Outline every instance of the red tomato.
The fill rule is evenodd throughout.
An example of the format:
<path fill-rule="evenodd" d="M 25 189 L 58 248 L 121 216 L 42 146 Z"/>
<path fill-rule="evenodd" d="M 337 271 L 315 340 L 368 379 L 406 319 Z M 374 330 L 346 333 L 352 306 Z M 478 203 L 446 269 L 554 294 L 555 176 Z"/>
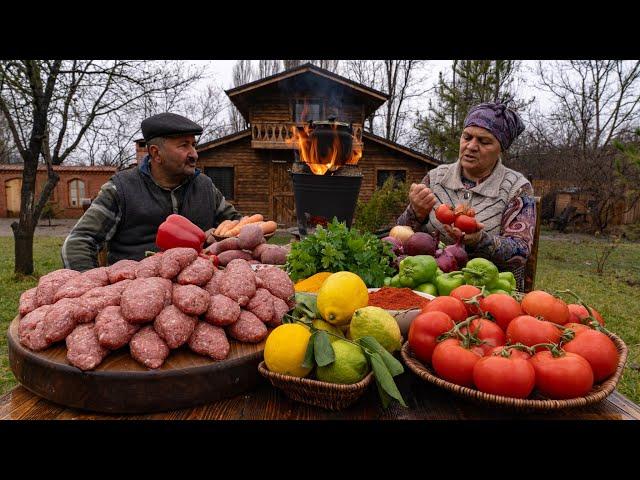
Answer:
<path fill-rule="evenodd" d="M 482 358 L 476 362 L 473 371 L 473 381 L 478 390 L 487 393 L 517 398 L 525 398 L 530 395 L 535 385 L 535 370 L 528 360 L 512 355 L 511 357 L 493 356 L 487 356 Z"/>
<path fill-rule="evenodd" d="M 505 331 L 512 319 L 525 314 L 517 300 L 508 295 L 498 293 L 488 295 L 486 298 L 481 299 L 480 303 L 480 307 L 483 312 L 491 314 L 497 324 Z"/>
<path fill-rule="evenodd" d="M 541 316 L 545 320 L 562 325 L 569 322 L 569 311 L 566 303 L 562 300 L 553 296 L 550 294 L 541 290 L 535 290 L 525 295 L 522 300 L 521 305 L 522 310 L 529 315 L 536 317 Z"/>
<path fill-rule="evenodd" d="M 415 357 L 424 363 L 430 364 L 433 351 L 437 344 L 436 339 L 442 334 L 453 328 L 455 324 L 451 318 L 446 313 L 433 311 L 435 312 L 421 313 L 416 316 L 411 323 L 408 335 L 408 342 Z"/>
<path fill-rule="evenodd" d="M 478 230 L 476 219 L 467 215 L 461 214 L 455 220 L 455 227 L 459 228 L 462 231 L 466 233 L 474 233 Z"/>
<path fill-rule="evenodd" d="M 486 355 L 497 346 L 501 346 L 505 344 L 505 333 L 498 325 L 488 319 L 480 318 L 481 319 L 476 319 L 471 322 L 470 327 L 471 332 L 476 335 L 481 340 L 486 343 L 479 345 L 482 350 L 484 355 Z M 461 333 L 466 334 L 468 329 L 463 326 Z"/>
<path fill-rule="evenodd" d="M 462 285 L 457 287 L 451 291 L 449 296 L 451 296 L 460 300 L 465 304 L 466 309 L 469 316 L 479 314 L 479 310 L 477 306 L 466 303 L 463 301 L 469 299 L 481 293 L 481 289 L 475 286 L 471 285 Z M 479 295 L 478 300 L 482 299 L 483 297 Z"/>
<path fill-rule="evenodd" d="M 456 216 L 450 205 L 442 204 L 436 209 L 436 217 L 442 224 L 446 224 L 450 225 L 454 223 Z"/>
<path fill-rule="evenodd" d="M 470 207 L 466 210 L 465 214 L 471 217 L 475 217 L 476 213 L 474 209 Z"/>
<path fill-rule="evenodd" d="M 570 323 L 565 324 L 564 327 L 573 330 L 576 334 L 580 332 L 585 331 L 591 330 L 591 328 L 583 324 L 570 322 Z"/>
<path fill-rule="evenodd" d="M 467 318 L 467 310 L 464 303 L 457 298 L 450 296 L 440 296 L 435 298 L 427 305 L 422 310 L 423 313 L 435 311 L 443 312 L 449 315 L 454 322 L 459 323 Z"/>
<path fill-rule="evenodd" d="M 559 343 L 561 335 L 560 329 L 549 322 L 543 321 L 529 315 L 523 315 L 513 319 L 509 324 L 506 331 L 507 342 L 511 344 L 518 343 L 522 343 L 528 346 L 532 346 L 539 343 Z M 544 347 L 537 347 L 538 351 L 544 349 Z"/>
<path fill-rule="evenodd" d="M 432 361 L 433 368 L 439 377 L 448 381 L 462 386 L 473 387 L 473 369 L 475 364 L 483 355 L 482 349 L 478 347 L 474 347 L 467 349 L 463 347 L 458 339 L 447 339 L 437 345 L 433 352 Z"/>
<path fill-rule="evenodd" d="M 618 352 L 616 347 L 612 340 L 605 334 L 596 330 L 589 329 L 586 331 L 581 331 L 577 333 L 575 338 L 562 346 L 565 351 L 577 354 L 586 359 L 592 368 L 595 382 L 600 382 L 612 375 L 616 371 L 618 362 Z"/>
<path fill-rule="evenodd" d="M 513 358 L 518 358 L 526 360 L 530 359 L 531 355 L 525 351 L 514 348 L 510 348 L 508 351 L 509 355 Z M 490 351 L 487 355 L 500 355 L 505 347 L 503 346 L 497 346 Z"/>
<path fill-rule="evenodd" d="M 559 357 L 553 357 L 550 351 L 546 350 L 535 354 L 530 361 L 535 371 L 537 389 L 544 395 L 552 399 L 566 399 L 584 396 L 593 388 L 593 372 L 587 360 L 579 355 L 569 352 Z"/>
<path fill-rule="evenodd" d="M 569 304 L 568 307 L 570 315 L 569 322 L 582 323 L 581 320 L 588 317 L 588 311 L 583 305 L 577 304 Z M 594 318 L 603 326 L 605 325 L 604 319 L 594 308 L 590 307 L 593 313 Z"/>

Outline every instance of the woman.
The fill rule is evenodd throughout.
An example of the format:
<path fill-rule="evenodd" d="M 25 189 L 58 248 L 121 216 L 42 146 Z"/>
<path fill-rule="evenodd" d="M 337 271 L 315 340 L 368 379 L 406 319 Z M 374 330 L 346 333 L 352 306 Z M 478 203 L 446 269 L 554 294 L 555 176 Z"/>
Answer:
<path fill-rule="evenodd" d="M 484 257 L 493 262 L 502 270 L 512 270 L 516 278 L 518 291 L 524 290 L 524 268 L 532 247 L 536 216 L 533 189 L 530 183 L 522 174 L 502 165 L 501 155 L 525 129 L 519 116 L 504 104 L 484 103 L 471 108 L 465 120 L 460 140 L 459 159 L 455 163 L 442 165 L 428 172 L 420 184 L 412 184 L 409 193 L 409 205 L 396 222 L 400 225 L 408 225 L 416 231 L 424 231 L 432 233 L 436 230 L 440 231 L 442 241 L 451 244 L 460 236 L 470 257 Z M 443 203 L 450 205 L 467 204 L 475 210 L 480 229 L 474 234 L 465 234 L 457 228 L 442 224 L 436 219 L 435 210 Z"/>

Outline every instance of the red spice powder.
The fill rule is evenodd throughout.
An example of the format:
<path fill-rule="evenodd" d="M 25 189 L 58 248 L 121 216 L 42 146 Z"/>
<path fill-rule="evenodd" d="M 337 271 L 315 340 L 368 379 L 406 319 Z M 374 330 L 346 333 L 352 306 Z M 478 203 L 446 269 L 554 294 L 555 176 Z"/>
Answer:
<path fill-rule="evenodd" d="M 369 306 L 375 306 L 386 309 L 393 310 L 402 310 L 414 308 L 423 308 L 431 301 L 414 293 L 411 289 L 407 288 L 384 287 L 375 292 L 369 293 Z"/>

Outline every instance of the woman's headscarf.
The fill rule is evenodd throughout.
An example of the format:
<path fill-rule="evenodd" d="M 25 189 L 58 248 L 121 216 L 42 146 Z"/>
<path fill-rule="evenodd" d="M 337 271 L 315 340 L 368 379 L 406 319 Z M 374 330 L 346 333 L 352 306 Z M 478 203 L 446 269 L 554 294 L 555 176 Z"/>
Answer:
<path fill-rule="evenodd" d="M 507 149 L 520 134 L 524 131 L 525 127 L 519 115 L 505 104 L 501 103 L 484 103 L 470 108 L 464 123 L 463 129 L 469 126 L 475 126 L 483 128 L 489 131 L 498 139 L 503 151 Z"/>

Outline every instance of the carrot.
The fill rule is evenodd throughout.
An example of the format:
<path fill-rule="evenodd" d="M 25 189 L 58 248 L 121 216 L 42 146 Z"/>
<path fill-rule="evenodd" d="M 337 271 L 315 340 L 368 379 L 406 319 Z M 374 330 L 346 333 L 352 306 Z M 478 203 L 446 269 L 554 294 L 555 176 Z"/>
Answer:
<path fill-rule="evenodd" d="M 222 229 L 228 225 L 230 222 L 231 224 L 231 220 L 224 220 L 224 221 L 220 223 L 218 227 L 214 230 L 214 235 L 218 235 L 219 236 Z"/>
<path fill-rule="evenodd" d="M 239 222 L 239 220 L 233 220 L 225 226 L 226 227 L 220 229 L 220 231 L 218 235 L 223 236 L 227 236 L 227 232 L 235 227 Z"/>
<path fill-rule="evenodd" d="M 236 226 L 242 226 L 247 224 L 252 223 L 260 222 L 264 220 L 263 216 L 260 214 L 253 214 L 255 215 L 247 216 L 243 217 L 240 221 Z"/>
<path fill-rule="evenodd" d="M 261 225 L 262 231 L 264 235 L 272 233 L 277 229 L 277 223 L 274 221 L 265 221 L 267 222 L 262 222 Z"/>
<path fill-rule="evenodd" d="M 234 237 L 238 235 L 240 232 L 241 226 L 237 225 L 232 228 L 224 233 L 224 236 L 230 237 Z"/>

